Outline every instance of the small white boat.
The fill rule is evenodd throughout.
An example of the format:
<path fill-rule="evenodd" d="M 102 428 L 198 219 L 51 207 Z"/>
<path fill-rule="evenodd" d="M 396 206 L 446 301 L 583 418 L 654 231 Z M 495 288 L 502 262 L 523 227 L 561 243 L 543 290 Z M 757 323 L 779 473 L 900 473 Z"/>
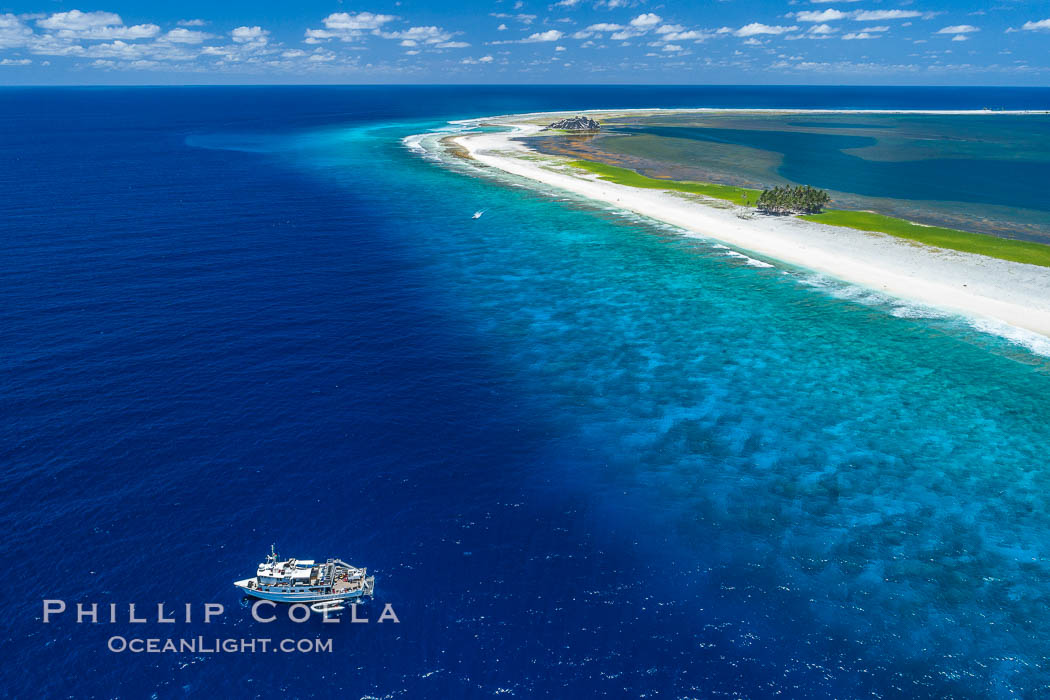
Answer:
<path fill-rule="evenodd" d="M 314 603 L 309 607 L 313 612 L 322 613 L 336 612 L 344 610 L 345 606 L 341 604 L 341 602 L 337 600 L 332 600 Z"/>
<path fill-rule="evenodd" d="M 280 559 L 273 546 L 271 552 L 259 566 L 255 577 L 233 582 L 247 596 L 284 603 L 329 604 L 373 596 L 374 577 L 368 576 L 366 569 L 354 567 L 339 559 L 328 559 L 323 565 L 312 560 Z"/>
<path fill-rule="evenodd" d="M 483 215 L 484 211 L 485 210 L 478 210 L 472 215 L 472 219 L 479 219 Z"/>

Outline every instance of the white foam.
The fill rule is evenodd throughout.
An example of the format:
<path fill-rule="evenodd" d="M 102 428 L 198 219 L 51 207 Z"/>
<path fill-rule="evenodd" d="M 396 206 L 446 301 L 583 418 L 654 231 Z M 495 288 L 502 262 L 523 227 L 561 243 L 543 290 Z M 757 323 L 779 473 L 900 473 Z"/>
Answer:
<path fill-rule="evenodd" d="M 1045 357 L 1050 357 L 1050 338 L 1034 332 L 991 319 L 973 319 L 970 324 L 978 331 L 998 336 L 1035 354 Z"/>
<path fill-rule="evenodd" d="M 402 140 L 402 144 L 408 148 L 408 149 L 418 153 L 425 153 L 426 149 L 422 145 L 423 134 L 417 134 L 404 137 Z"/>
<path fill-rule="evenodd" d="M 934 308 L 923 305 L 897 305 L 889 313 L 899 318 L 914 318 L 937 319 L 944 319 L 951 318 L 950 314 Z"/>
<path fill-rule="evenodd" d="M 899 298 L 883 294 L 861 287 L 845 283 L 818 275 L 807 275 L 800 278 L 800 282 L 818 289 L 833 297 L 873 307 L 887 309 L 891 315 L 899 318 L 944 320 L 957 319 L 965 322 L 972 328 L 982 333 L 1002 338 L 1034 354 L 1050 358 L 1050 338 L 1035 332 L 992 319 L 970 318 L 931 306 L 917 303 L 903 303 Z"/>
<path fill-rule="evenodd" d="M 773 265 L 756 259 L 734 250 L 726 248 L 725 256 L 743 259 L 745 263 L 753 267 L 766 268 L 774 267 Z M 725 246 L 721 246 L 720 247 L 725 248 Z"/>
<path fill-rule="evenodd" d="M 797 277 L 801 283 L 818 289 L 834 298 L 845 300 L 884 310 L 897 318 L 922 319 L 950 319 L 959 316 L 938 308 L 924 304 L 904 301 L 898 297 L 883 293 L 861 286 L 851 284 L 820 275 L 807 274 Z"/>

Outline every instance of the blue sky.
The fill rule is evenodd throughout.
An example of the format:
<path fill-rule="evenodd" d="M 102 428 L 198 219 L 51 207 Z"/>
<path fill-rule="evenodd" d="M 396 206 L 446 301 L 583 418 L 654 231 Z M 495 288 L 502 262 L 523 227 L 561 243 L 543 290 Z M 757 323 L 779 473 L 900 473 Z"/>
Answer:
<path fill-rule="evenodd" d="M 0 84 L 415 83 L 701 83 L 1050 85 L 1050 3 L 1021 0 L 738 0 L 683 2 L 632 0 L 440 0 L 372 0 L 348 2 L 304 0 L 291 4 L 274 0 L 160 3 L 99 0 L 100 4 L 54 2 L 0 6 Z"/>

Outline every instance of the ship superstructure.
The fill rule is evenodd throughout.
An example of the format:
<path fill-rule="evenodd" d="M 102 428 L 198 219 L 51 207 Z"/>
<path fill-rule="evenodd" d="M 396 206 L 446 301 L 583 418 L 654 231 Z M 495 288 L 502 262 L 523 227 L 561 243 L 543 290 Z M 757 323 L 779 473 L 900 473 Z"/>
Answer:
<path fill-rule="evenodd" d="M 331 601 L 344 601 L 373 595 L 374 577 L 368 576 L 365 568 L 354 567 L 339 559 L 328 559 L 323 563 L 317 563 L 313 560 L 280 559 L 273 546 L 271 552 L 259 566 L 255 577 L 233 582 L 248 596 L 286 603 L 315 603 Z"/>

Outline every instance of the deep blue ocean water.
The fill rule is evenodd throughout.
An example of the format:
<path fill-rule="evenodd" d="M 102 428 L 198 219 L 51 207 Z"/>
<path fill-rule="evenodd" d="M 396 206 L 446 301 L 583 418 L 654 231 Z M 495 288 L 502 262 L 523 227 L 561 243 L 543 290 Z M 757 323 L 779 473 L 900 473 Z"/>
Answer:
<path fill-rule="evenodd" d="M 0 298 L 0 522 L 6 568 L 0 687 L 11 697 L 711 697 L 945 697 L 1040 695 L 1050 688 L 1046 602 L 1050 571 L 1050 368 L 1044 355 L 971 326 L 778 266 L 759 269 L 703 241 L 575 201 L 476 176 L 419 157 L 401 139 L 463 118 L 531 110 L 650 106 L 1047 108 L 1050 90 L 787 88 L 485 88 L 257 88 L 9 89 L 0 91 L 0 207 L 4 264 Z M 230 583 L 250 573 L 273 541 L 289 556 L 345 558 L 376 573 L 369 625 L 255 624 Z M 112 635 L 331 638 L 331 654 L 113 654 L 105 647 Z M 69 614 L 46 626 L 39 619 L 43 598 L 102 603 L 224 603 L 227 613 L 213 623 L 76 625 Z M 394 605 L 401 624 L 374 624 L 382 603 Z"/>

